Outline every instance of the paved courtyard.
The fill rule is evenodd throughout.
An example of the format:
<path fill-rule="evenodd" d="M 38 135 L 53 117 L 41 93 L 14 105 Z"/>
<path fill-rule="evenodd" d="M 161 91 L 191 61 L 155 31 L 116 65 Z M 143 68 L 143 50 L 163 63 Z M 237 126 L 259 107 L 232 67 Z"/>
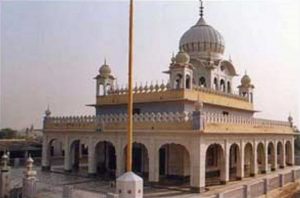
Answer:
<path fill-rule="evenodd" d="M 71 185 L 77 189 L 90 190 L 95 192 L 99 192 L 99 194 L 110 192 L 114 192 L 116 189 L 110 186 L 110 182 L 101 180 L 100 178 L 89 178 L 82 175 L 78 176 L 72 175 L 68 175 L 56 172 L 42 172 L 39 167 L 37 167 L 38 177 L 38 191 L 39 197 L 44 198 L 58 198 L 62 196 L 63 187 L 66 185 Z M 171 186 L 157 185 L 151 186 L 146 184 L 144 188 L 144 197 L 148 198 L 161 197 L 169 198 L 172 197 L 193 198 L 200 197 L 199 194 L 189 192 L 189 188 L 187 186 L 169 185 Z M 220 185 L 208 187 L 208 192 L 203 193 L 201 197 L 213 197 L 216 193 L 243 185 L 254 181 L 262 178 L 267 176 L 265 175 L 259 175 L 253 178 L 246 178 L 241 181 L 236 181 L 230 182 L 226 185 Z M 21 186 L 23 171 L 25 169 L 18 168 L 16 169 L 12 169 L 12 186 Z M 288 171 L 286 170 L 279 170 L 273 173 L 268 175 L 269 177 L 273 174 L 278 174 L 278 172 Z"/>

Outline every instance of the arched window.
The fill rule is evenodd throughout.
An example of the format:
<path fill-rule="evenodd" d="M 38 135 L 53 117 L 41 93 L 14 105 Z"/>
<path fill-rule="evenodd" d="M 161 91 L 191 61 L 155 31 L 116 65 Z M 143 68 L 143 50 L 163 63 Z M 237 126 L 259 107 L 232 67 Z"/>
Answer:
<path fill-rule="evenodd" d="M 231 93 L 231 84 L 228 80 L 227 85 L 227 92 L 230 93 Z"/>
<path fill-rule="evenodd" d="M 110 84 L 108 82 L 105 87 L 105 91 L 104 94 L 106 95 L 110 93 L 108 92 L 110 92 L 112 88 Z"/>
<path fill-rule="evenodd" d="M 199 86 L 202 87 L 206 87 L 206 81 L 205 77 L 201 77 L 199 80 Z"/>
<path fill-rule="evenodd" d="M 217 90 L 218 90 L 218 82 L 217 78 L 214 78 L 214 89 Z"/>
<path fill-rule="evenodd" d="M 220 87 L 223 92 L 226 92 L 225 80 L 224 82 L 223 78 L 220 82 Z"/>
<path fill-rule="evenodd" d="M 190 89 L 191 88 L 190 83 L 191 85 L 191 80 L 189 75 L 186 75 L 186 89 Z"/>
<path fill-rule="evenodd" d="M 105 89 L 103 84 L 99 84 L 99 91 L 98 89 L 99 96 L 101 96 L 105 94 Z"/>
<path fill-rule="evenodd" d="M 181 74 L 177 74 L 176 76 L 175 85 L 175 89 L 180 89 L 181 87 L 182 75 Z"/>

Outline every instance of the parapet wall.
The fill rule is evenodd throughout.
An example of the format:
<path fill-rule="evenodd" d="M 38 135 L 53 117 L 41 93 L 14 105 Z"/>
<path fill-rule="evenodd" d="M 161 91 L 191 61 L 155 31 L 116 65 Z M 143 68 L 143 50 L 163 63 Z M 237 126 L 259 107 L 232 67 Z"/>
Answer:
<path fill-rule="evenodd" d="M 190 112 L 175 112 L 177 113 L 170 112 L 166 113 L 149 113 L 135 114 L 133 117 L 134 125 L 134 129 L 156 130 L 168 130 L 172 131 L 187 130 L 197 130 L 203 132 L 241 132 L 263 132 L 270 133 L 274 132 L 279 133 L 292 133 L 293 129 L 289 122 L 253 118 L 238 116 L 226 115 L 211 113 L 200 113 L 200 116 L 196 116 Z M 44 129 L 56 129 L 60 130 L 65 129 L 69 129 L 97 131 L 98 130 L 102 131 L 109 130 L 126 129 L 127 125 L 127 114 L 107 114 L 109 115 L 87 116 L 54 117 L 45 117 L 44 125 Z M 195 123 L 199 123 L 201 120 L 201 129 L 195 129 Z"/>

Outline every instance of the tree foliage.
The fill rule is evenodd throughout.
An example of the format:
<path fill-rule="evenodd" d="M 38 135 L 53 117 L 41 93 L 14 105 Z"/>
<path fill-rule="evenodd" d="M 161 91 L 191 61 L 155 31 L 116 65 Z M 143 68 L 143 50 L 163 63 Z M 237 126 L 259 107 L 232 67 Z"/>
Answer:
<path fill-rule="evenodd" d="M 0 139 L 11 139 L 16 137 L 17 133 L 17 131 L 9 128 L 3 128 L 5 129 L 1 129 L 0 132 Z"/>

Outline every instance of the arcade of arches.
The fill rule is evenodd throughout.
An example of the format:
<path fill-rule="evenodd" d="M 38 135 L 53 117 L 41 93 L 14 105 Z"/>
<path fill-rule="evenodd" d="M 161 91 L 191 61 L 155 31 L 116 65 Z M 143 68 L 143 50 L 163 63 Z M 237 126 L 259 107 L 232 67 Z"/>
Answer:
<path fill-rule="evenodd" d="M 167 181 L 169 183 L 171 182 L 188 185 L 196 191 L 201 191 L 207 186 L 223 184 L 231 181 L 266 173 L 294 164 L 294 148 L 293 139 L 284 140 L 264 141 L 249 141 L 245 140 L 232 142 L 228 141 L 210 140 L 202 144 L 192 142 L 190 145 L 183 142 L 178 142 L 174 143 L 171 141 L 167 143 L 151 144 L 141 141 L 134 142 L 133 147 L 133 171 L 135 172 L 150 182 L 159 182 L 162 184 Z M 122 146 L 113 141 L 105 140 L 94 141 L 93 144 L 77 139 L 67 142 L 66 141 L 52 138 L 44 138 L 43 147 L 43 168 L 49 169 L 51 165 L 57 165 L 52 163 L 52 159 L 60 155 L 64 161 L 64 167 L 65 171 L 70 171 L 78 169 L 85 165 L 90 175 L 104 175 L 112 179 L 120 175 L 125 172 L 126 158 L 126 144 Z"/>

